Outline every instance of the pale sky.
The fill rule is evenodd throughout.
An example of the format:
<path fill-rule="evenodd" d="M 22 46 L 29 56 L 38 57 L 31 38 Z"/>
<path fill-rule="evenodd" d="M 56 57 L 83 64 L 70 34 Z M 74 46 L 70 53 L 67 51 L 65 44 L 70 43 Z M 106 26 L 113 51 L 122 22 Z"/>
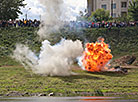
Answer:
<path fill-rule="evenodd" d="M 28 15 L 28 19 L 40 19 L 41 16 L 39 15 L 43 15 L 45 11 L 43 6 L 40 4 L 38 0 L 25 0 L 26 5 L 27 3 L 26 7 L 21 9 L 23 13 L 23 14 L 19 16 L 20 19 L 25 18 L 25 17 L 26 11 Z M 80 11 L 84 11 L 86 9 L 87 5 L 87 0 L 65 0 L 65 4 L 66 2 L 69 6 L 71 11 L 72 11 L 73 15 L 77 16 L 77 14 L 78 16 Z M 29 10 L 27 9 L 32 8 Z"/>

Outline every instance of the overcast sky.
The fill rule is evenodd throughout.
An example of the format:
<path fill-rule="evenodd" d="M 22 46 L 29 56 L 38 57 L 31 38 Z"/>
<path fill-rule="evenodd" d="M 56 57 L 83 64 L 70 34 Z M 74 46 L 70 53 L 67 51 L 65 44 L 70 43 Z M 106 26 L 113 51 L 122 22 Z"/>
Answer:
<path fill-rule="evenodd" d="M 20 19 L 25 18 L 26 11 L 27 13 L 28 11 L 27 15 L 28 13 L 28 19 L 40 19 L 41 15 L 43 15 L 45 11 L 44 7 L 39 3 L 39 0 L 25 0 L 24 4 L 25 2 L 27 4 L 26 7 L 21 9 L 23 13 L 23 14 L 19 16 Z M 86 1 L 88 0 L 65 0 L 65 4 L 66 2 L 69 6 L 71 11 L 72 11 L 73 15 L 78 15 L 79 13 L 79 11 L 84 11 L 85 10 L 87 6 L 87 2 Z M 32 8 L 29 10 L 27 9 Z"/>

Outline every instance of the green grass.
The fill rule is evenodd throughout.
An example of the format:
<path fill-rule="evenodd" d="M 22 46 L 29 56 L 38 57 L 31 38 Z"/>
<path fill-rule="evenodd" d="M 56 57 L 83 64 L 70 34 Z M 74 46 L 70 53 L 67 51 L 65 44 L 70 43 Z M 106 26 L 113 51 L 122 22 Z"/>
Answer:
<path fill-rule="evenodd" d="M 17 28 L 12 27 L 10 28 L 6 28 L 0 29 L 0 56 L 6 56 L 12 54 L 12 52 L 15 48 L 15 46 L 17 43 L 21 43 L 27 45 L 33 50 L 38 51 L 40 49 L 41 43 L 38 39 L 37 32 L 36 34 L 37 28 L 30 27 L 26 28 L 27 27 Z"/>
<path fill-rule="evenodd" d="M 12 91 L 17 91 L 21 93 L 48 93 L 54 92 L 58 97 L 60 92 L 63 96 L 83 96 L 90 95 L 88 96 L 98 95 L 102 96 L 103 94 L 108 95 L 110 95 L 106 93 L 120 93 L 118 94 L 126 93 L 124 94 L 133 93 L 138 93 L 138 69 L 135 69 L 129 70 L 128 74 L 114 73 L 109 72 L 91 73 L 82 70 L 74 69 L 72 70 L 77 73 L 78 73 L 78 75 L 66 77 L 49 77 L 33 74 L 25 70 L 20 64 L 9 57 L 12 53 L 12 52 L 15 48 L 16 43 L 21 43 L 29 45 L 29 46 L 33 51 L 37 52 L 40 50 L 41 42 L 38 38 L 37 33 L 36 35 L 37 28 L 8 28 L 4 29 L 0 29 L 0 94 L 4 95 Z M 127 28 L 119 28 L 121 29 L 115 28 L 109 30 L 105 28 L 97 29 L 96 28 L 92 29 L 73 30 L 69 31 L 64 29 L 63 28 L 61 32 L 54 34 L 52 34 L 50 38 L 48 40 L 53 44 L 54 44 L 60 41 L 61 37 L 74 40 L 79 39 L 84 43 L 89 42 L 94 42 L 99 36 L 103 36 L 106 40 L 105 40 L 111 47 L 114 58 L 115 59 L 125 55 L 132 55 L 134 54 L 137 58 L 138 61 L 138 27 L 129 27 Z"/>
<path fill-rule="evenodd" d="M 71 30 L 63 29 L 60 32 L 52 34 L 51 35 L 48 39 L 51 43 L 51 44 L 55 44 L 61 40 L 61 36 L 62 38 L 75 40 L 77 39 L 81 40 L 84 44 L 88 42 L 95 42 L 99 36 L 101 36 L 105 38 L 105 42 L 109 44 L 111 48 L 112 52 L 113 55 L 116 56 L 124 55 L 138 52 L 138 28 L 137 26 L 135 27 L 117 28 L 113 28 L 110 30 L 109 30 L 106 28 L 102 28 L 82 29 Z M 0 55 L 3 56 L 11 54 L 12 52 L 15 48 L 16 43 L 22 43 L 28 45 L 33 51 L 38 52 L 40 49 L 41 43 L 36 32 L 39 29 L 35 28 L 29 27 L 24 27 L 22 28 L 12 28 L 0 29 Z"/>
<path fill-rule="evenodd" d="M 102 94 L 109 93 L 132 93 L 136 92 L 138 93 L 138 69 L 136 69 L 130 70 L 128 74 L 115 73 L 107 72 L 93 73 L 85 72 L 87 71 L 73 69 L 74 72 L 78 73 L 78 75 L 71 76 L 65 77 L 49 77 L 37 75 L 28 72 L 21 66 L 8 66 L 4 67 L 0 67 L 0 94 L 4 94 L 8 93 L 12 91 L 17 91 L 21 93 L 26 93 L 24 92 L 33 93 L 48 93 L 46 94 L 53 92 L 58 95 L 58 93 L 60 93 L 64 96 L 76 96 L 78 95 L 85 96 L 89 94 L 84 94 L 84 92 L 86 92 L 93 96 L 94 95 L 99 95 L 101 94 L 97 94 L 97 91 L 101 92 Z"/>

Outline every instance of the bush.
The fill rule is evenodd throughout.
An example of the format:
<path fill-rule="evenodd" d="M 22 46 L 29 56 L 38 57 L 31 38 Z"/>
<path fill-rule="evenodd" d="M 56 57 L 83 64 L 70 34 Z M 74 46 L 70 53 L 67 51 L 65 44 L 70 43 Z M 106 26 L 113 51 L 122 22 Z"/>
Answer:
<path fill-rule="evenodd" d="M 105 42 L 109 44 L 111 48 L 113 55 L 118 55 L 128 53 L 138 52 L 138 36 L 137 31 L 138 33 L 138 27 L 128 27 L 126 28 L 113 28 L 110 30 L 106 28 L 92 28 L 76 30 L 68 30 L 62 29 L 61 32 L 53 34 L 51 34 L 51 36 L 48 40 L 52 43 L 50 44 L 55 44 L 59 42 L 61 39 L 61 37 L 66 39 L 70 39 L 74 40 L 78 39 L 82 41 L 84 44 L 88 42 L 95 42 L 99 36 L 101 36 L 105 38 Z M 39 29 L 35 28 L 30 28 L 25 27 L 21 28 L 14 28 L 0 29 L 0 55 L 2 56 L 11 54 L 12 52 L 15 48 L 16 43 L 18 43 L 27 44 L 33 51 L 37 52 L 40 50 L 41 42 L 40 40 L 39 42 L 38 36 L 36 32 Z"/>

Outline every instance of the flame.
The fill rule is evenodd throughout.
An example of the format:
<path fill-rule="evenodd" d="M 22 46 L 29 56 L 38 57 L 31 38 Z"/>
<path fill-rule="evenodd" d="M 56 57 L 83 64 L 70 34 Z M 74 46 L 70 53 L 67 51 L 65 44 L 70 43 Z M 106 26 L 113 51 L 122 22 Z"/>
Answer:
<path fill-rule="evenodd" d="M 108 67 L 105 67 L 112 58 L 114 56 L 111 54 L 111 50 L 109 49 L 109 45 L 104 42 L 104 38 L 102 38 L 100 37 L 96 43 L 87 43 L 86 46 L 84 53 L 83 51 L 82 63 L 85 68 L 85 70 L 92 72 L 98 72 L 104 70 L 108 70 Z"/>

